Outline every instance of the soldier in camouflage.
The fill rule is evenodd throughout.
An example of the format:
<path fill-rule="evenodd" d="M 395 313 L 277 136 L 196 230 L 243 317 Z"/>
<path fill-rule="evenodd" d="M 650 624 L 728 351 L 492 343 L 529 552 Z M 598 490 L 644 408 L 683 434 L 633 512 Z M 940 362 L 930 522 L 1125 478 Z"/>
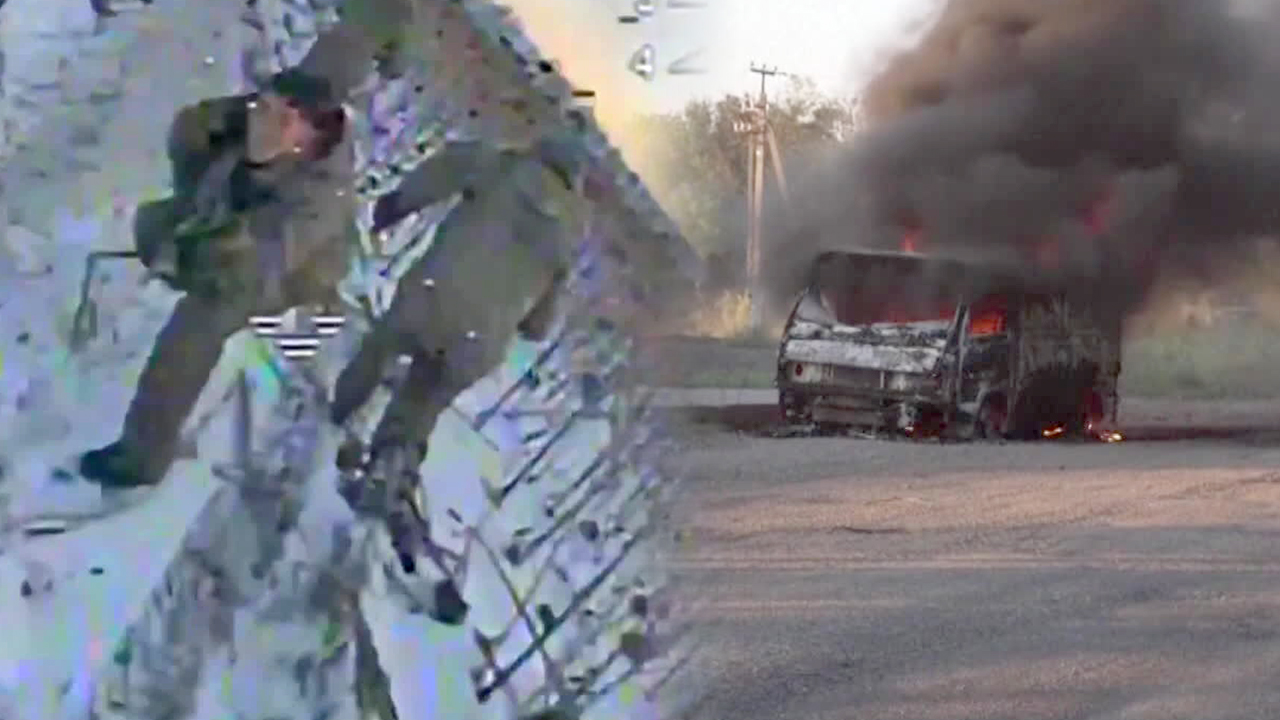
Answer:
<path fill-rule="evenodd" d="M 439 415 L 461 392 L 500 364 L 510 339 L 517 333 L 532 341 L 544 338 L 556 314 L 556 300 L 582 235 L 586 211 L 581 182 L 583 163 L 574 137 L 548 137 L 525 147 L 501 148 L 479 142 L 452 142 L 413 170 L 394 192 L 380 198 L 374 209 L 374 231 L 380 231 L 427 206 L 461 194 L 461 200 L 443 220 L 428 251 L 400 277 L 392 305 L 365 338 L 359 352 L 341 374 L 336 385 L 331 419 L 340 426 L 370 398 L 392 360 L 403 355 L 412 358 L 408 374 L 376 428 L 370 452 L 374 461 L 383 450 L 401 449 L 403 468 L 414 473 L 426 455 L 426 441 Z M 364 452 L 350 445 L 338 461 L 349 469 Z"/>
<path fill-rule="evenodd" d="M 276 314 L 296 306 L 331 306 L 337 303 L 336 286 L 347 272 L 351 245 L 355 240 L 354 159 L 345 111 L 325 80 L 295 70 L 279 74 L 265 92 L 206 100 L 181 110 L 172 125 L 168 145 L 175 189 L 171 198 L 140 206 L 135 217 L 135 239 L 142 262 L 176 289 L 185 292 L 156 340 L 127 413 L 119 440 L 81 457 L 80 472 L 85 478 L 109 486 L 153 485 L 161 480 L 176 456 L 180 430 L 219 359 L 224 341 L 245 326 L 252 314 Z"/>

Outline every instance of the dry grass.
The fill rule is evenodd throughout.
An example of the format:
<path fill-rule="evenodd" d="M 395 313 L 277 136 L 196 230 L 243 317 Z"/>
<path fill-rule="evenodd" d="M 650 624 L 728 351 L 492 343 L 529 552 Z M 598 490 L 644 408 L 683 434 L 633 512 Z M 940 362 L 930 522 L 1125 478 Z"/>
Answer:
<path fill-rule="evenodd" d="M 1280 330 L 1274 325 L 1258 321 L 1241 320 L 1221 323 L 1213 327 L 1164 332 L 1129 338 L 1126 343 L 1121 386 L 1122 394 L 1135 396 L 1210 399 L 1265 398 L 1280 397 Z"/>
<path fill-rule="evenodd" d="M 778 348 L 777 341 L 771 338 L 752 338 L 724 339 L 688 336 L 679 336 L 650 340 L 640 348 L 651 371 L 646 379 L 655 385 L 669 387 L 728 388 L 769 388 L 773 386 Z"/>
<path fill-rule="evenodd" d="M 700 337 L 724 339 L 738 338 L 748 333 L 750 329 L 750 297 L 745 291 L 725 292 L 698 307 L 691 314 L 683 334 Z"/>
<path fill-rule="evenodd" d="M 759 331 L 752 331 L 750 299 L 746 291 L 729 291 L 704 300 L 679 324 L 670 328 L 667 336 L 650 340 L 641 348 L 646 364 L 650 369 L 649 382 L 659 386 L 717 388 L 768 388 L 773 386 L 778 344 L 784 322 L 781 318 L 767 318 Z"/>

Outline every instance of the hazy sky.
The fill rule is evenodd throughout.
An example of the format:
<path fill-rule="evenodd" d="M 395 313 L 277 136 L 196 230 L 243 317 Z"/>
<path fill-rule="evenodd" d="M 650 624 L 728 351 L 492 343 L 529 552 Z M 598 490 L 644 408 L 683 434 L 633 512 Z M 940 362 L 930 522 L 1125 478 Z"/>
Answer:
<path fill-rule="evenodd" d="M 753 61 L 812 78 L 826 91 L 851 93 L 888 52 L 905 47 L 914 33 L 939 5 L 941 0 L 682 0 L 703 3 L 703 8 L 671 9 L 669 0 L 647 0 L 656 10 L 652 16 L 636 24 L 620 24 L 617 16 L 634 13 L 635 0 L 509 0 L 547 53 L 560 60 L 573 81 L 598 91 L 603 105 L 616 106 L 621 95 L 631 109 L 674 109 L 693 97 L 758 90 L 760 77 L 748 71 Z M 671 76 L 662 71 L 648 84 L 625 71 L 628 58 L 646 43 L 653 45 L 659 70 L 685 55 L 702 50 L 700 63 L 711 71 L 702 75 Z"/>
<path fill-rule="evenodd" d="M 908 47 L 942 0 L 705 0 L 702 9 L 670 9 L 670 0 L 648 0 L 656 9 L 652 17 L 635 24 L 619 24 L 618 15 L 634 14 L 634 0 L 502 0 L 512 7 L 544 54 L 553 59 L 575 86 L 596 91 L 595 116 L 618 148 L 633 162 L 648 155 L 653 138 L 629 121 L 639 113 L 676 111 L 691 99 L 758 91 L 759 77 L 748 70 L 753 61 L 812 78 L 823 91 L 852 95 L 888 53 Z M 702 50 L 702 63 L 710 71 L 700 75 L 671 76 L 661 71 L 648 83 L 627 70 L 628 59 L 647 42 L 653 46 L 659 71 L 681 57 Z M 774 78 L 769 87 L 782 87 L 786 78 Z"/>
<path fill-rule="evenodd" d="M 727 92 L 758 91 L 760 77 L 747 69 L 754 62 L 814 79 L 827 92 L 852 93 L 890 52 L 904 48 L 939 6 L 938 0 L 709 0 L 703 18 L 692 20 L 693 10 L 686 22 L 704 24 L 693 31 L 701 31 L 711 54 L 713 72 L 695 79 L 679 77 L 661 80 L 671 85 L 672 98 L 700 94 L 721 95 Z M 777 79 L 767 81 L 774 86 Z"/>

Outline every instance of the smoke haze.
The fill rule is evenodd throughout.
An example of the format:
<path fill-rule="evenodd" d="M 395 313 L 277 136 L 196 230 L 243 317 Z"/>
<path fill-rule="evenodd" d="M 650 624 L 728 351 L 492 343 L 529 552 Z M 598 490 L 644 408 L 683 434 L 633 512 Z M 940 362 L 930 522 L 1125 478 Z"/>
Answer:
<path fill-rule="evenodd" d="M 765 281 L 774 301 L 785 302 L 802 286 L 808 263 L 817 249 L 851 247 L 901 249 L 909 229 L 916 228 L 916 250 L 996 258 L 1057 274 L 1061 279 L 1090 278 L 1125 312 L 1136 307 L 1163 276 L 1179 275 L 1220 282 L 1253 262 L 1257 237 L 1280 230 L 1280 101 L 1272 99 L 1280 65 L 1271 46 L 1280 44 L 1280 24 L 1272 2 L 1245 22 L 1231 15 L 1226 0 L 952 0 L 916 48 L 895 58 L 867 87 L 862 100 L 868 126 L 839 157 L 793 181 L 797 209 L 769 227 Z"/>

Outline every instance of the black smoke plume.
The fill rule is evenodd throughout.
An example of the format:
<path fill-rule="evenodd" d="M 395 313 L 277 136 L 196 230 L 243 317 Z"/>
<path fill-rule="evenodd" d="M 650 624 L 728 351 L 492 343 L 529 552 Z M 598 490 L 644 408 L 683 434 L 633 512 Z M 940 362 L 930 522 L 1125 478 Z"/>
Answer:
<path fill-rule="evenodd" d="M 808 263 L 818 249 L 855 248 L 902 249 L 906 237 L 918 251 L 997 259 L 1068 282 L 1093 281 L 1123 313 L 1138 307 L 1159 279 L 1177 274 L 1217 283 L 1250 264 L 1258 237 L 1280 231 L 1280 61 L 1280 15 L 1271 3 L 1257 3 L 1248 18 L 1231 14 L 1237 5 L 1223 0 L 952 0 L 916 48 L 895 58 L 867 87 L 862 101 L 868 125 L 837 158 L 793 181 L 796 206 L 768 229 L 764 281 L 772 300 L 784 304 L 802 287 Z"/>

